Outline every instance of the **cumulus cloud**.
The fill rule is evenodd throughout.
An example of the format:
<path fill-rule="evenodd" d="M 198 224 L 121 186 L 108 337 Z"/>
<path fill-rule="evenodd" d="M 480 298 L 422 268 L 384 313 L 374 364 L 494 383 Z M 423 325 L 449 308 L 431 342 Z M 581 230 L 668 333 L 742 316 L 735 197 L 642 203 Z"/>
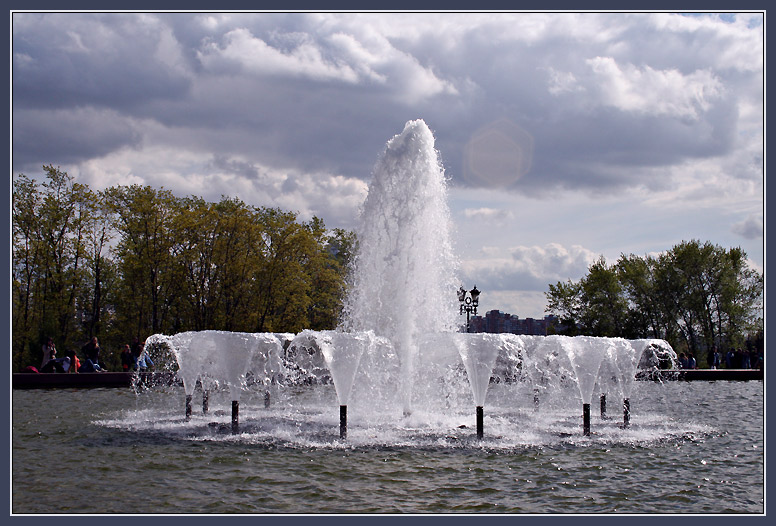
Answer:
<path fill-rule="evenodd" d="M 462 271 L 468 280 L 473 280 L 491 290 L 522 290 L 545 291 L 548 284 L 571 279 L 578 279 L 585 274 L 589 266 L 599 255 L 579 245 L 566 247 L 556 243 L 549 243 L 543 246 L 517 246 L 506 249 L 496 250 L 490 247 L 482 251 L 482 257 L 462 262 Z"/>
<path fill-rule="evenodd" d="M 306 173 L 289 170 L 278 170 L 237 158 L 230 158 L 191 151 L 186 152 L 151 146 L 140 153 L 129 149 L 116 152 L 104 158 L 89 161 L 70 173 L 97 190 L 116 185 L 136 184 L 168 189 L 180 197 L 194 195 L 215 203 L 225 196 L 237 197 L 247 204 L 255 206 L 276 207 L 298 213 L 301 220 L 308 220 L 315 216 L 324 219 L 328 227 L 354 228 L 359 208 L 367 193 L 367 184 L 362 180 L 329 173 Z M 159 166 L 155 160 L 162 157 L 168 160 L 164 166 Z"/>
<path fill-rule="evenodd" d="M 327 25 L 317 26 L 313 32 L 284 32 L 276 29 L 267 35 L 266 41 L 242 27 L 228 31 L 217 41 L 211 38 L 197 52 L 197 57 L 206 70 L 216 74 L 237 74 L 241 72 L 259 76 L 279 76 L 307 78 L 313 81 L 331 81 L 380 87 L 390 93 L 396 101 L 416 102 L 441 93 L 456 94 L 456 89 L 453 84 L 440 78 L 432 71 L 421 64 L 415 57 L 396 48 L 384 36 L 350 26 L 347 32 L 335 24 L 332 30 Z"/>
<path fill-rule="evenodd" d="M 731 230 L 736 234 L 748 239 L 757 239 L 763 237 L 763 217 L 761 216 L 749 215 L 744 221 L 734 224 Z"/>
<path fill-rule="evenodd" d="M 285 52 L 268 44 L 261 39 L 254 36 L 246 28 L 237 28 L 223 35 L 223 45 L 210 41 L 197 54 L 200 61 L 206 69 L 229 71 L 235 69 L 228 66 L 234 65 L 242 68 L 250 74 L 286 75 L 306 77 L 318 80 L 338 80 L 351 83 L 358 81 L 357 73 L 346 64 L 326 60 L 321 50 L 307 34 L 296 34 L 288 35 L 290 49 Z"/>
<path fill-rule="evenodd" d="M 708 70 L 698 70 L 684 76 L 678 69 L 657 70 L 647 66 L 639 68 L 629 63 L 620 67 L 612 57 L 598 57 L 586 61 L 595 75 L 592 84 L 598 86 L 601 99 L 600 104 L 612 106 L 623 111 L 630 111 L 645 114 L 666 115 L 674 117 L 695 119 L 699 118 L 700 114 L 709 110 L 712 104 L 722 93 L 722 83 Z"/>
<path fill-rule="evenodd" d="M 463 211 L 464 216 L 466 219 L 499 225 L 504 223 L 507 220 L 514 219 L 514 213 L 509 210 L 483 207 L 474 209 L 468 208 Z"/>
<path fill-rule="evenodd" d="M 548 91 L 553 95 L 558 95 L 562 93 L 570 93 L 584 91 L 585 88 L 579 84 L 577 79 L 572 72 L 559 71 L 549 66 L 547 69 L 549 77 L 548 82 Z"/>

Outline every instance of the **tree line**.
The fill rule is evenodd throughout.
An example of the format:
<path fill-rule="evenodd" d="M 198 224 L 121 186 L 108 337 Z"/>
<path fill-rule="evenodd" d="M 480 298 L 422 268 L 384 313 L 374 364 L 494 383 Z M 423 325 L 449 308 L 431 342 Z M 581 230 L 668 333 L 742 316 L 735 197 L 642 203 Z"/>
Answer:
<path fill-rule="evenodd" d="M 549 286 L 547 311 L 559 317 L 563 335 L 619 336 L 631 339 L 642 338 L 659 338 L 668 341 L 677 352 L 692 352 L 703 364 L 707 353 L 714 345 L 722 352 L 727 349 L 753 345 L 762 348 L 763 334 L 763 275 L 748 266 L 745 252 L 739 248 L 725 249 L 712 243 L 694 240 L 680 243 L 658 256 L 623 255 L 611 266 L 602 257 L 590 266 L 586 275 L 578 281 L 559 282 Z"/>
<path fill-rule="evenodd" d="M 42 343 L 51 335 L 63 355 L 65 349 L 76 349 L 96 335 L 109 355 L 102 358 L 118 370 L 118 348 L 135 337 L 141 340 L 151 334 L 210 329 L 251 332 L 294 332 L 335 328 L 339 321 L 349 261 L 356 244 L 355 234 L 339 229 L 327 230 L 322 220 L 298 221 L 297 214 L 274 208 L 248 206 L 238 199 L 222 197 L 216 204 L 193 196 L 179 198 L 167 190 L 135 185 L 117 186 L 96 192 L 50 164 L 41 183 L 22 174 L 14 178 L 12 224 L 12 365 L 15 372 L 28 365 L 39 365 Z M 753 341 L 761 347 L 763 331 L 763 275 L 747 266 L 746 255 L 740 248 L 728 249 L 695 240 L 681 243 L 657 256 L 622 255 L 613 266 L 600 257 L 581 280 L 549 284 L 547 312 L 559 317 L 561 334 L 666 339 L 676 350 L 693 352 L 702 363 L 707 350 L 716 345 L 721 351 Z"/>
<path fill-rule="evenodd" d="M 94 335 L 100 339 L 108 365 L 117 371 L 118 349 L 134 337 L 142 340 L 152 334 L 207 329 L 252 332 L 297 332 L 304 329 L 332 329 L 339 321 L 348 262 L 356 241 L 354 233 L 340 229 L 328 230 L 320 218 L 300 222 L 296 214 L 282 209 L 250 206 L 235 198 L 222 197 L 219 202 L 208 202 L 198 197 L 176 197 L 168 190 L 136 185 L 111 187 L 97 192 L 50 164 L 41 183 L 21 173 L 13 183 L 12 242 L 12 351 L 14 372 L 28 365 L 39 365 L 43 340 L 52 335 L 62 357 L 65 349 L 77 349 Z"/>

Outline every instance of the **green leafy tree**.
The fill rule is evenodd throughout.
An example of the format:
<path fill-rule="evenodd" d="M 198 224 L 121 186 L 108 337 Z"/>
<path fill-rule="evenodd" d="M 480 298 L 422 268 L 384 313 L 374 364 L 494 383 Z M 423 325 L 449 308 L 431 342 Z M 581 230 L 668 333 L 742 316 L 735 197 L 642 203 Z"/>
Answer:
<path fill-rule="evenodd" d="M 14 182 L 13 222 L 13 280 L 16 293 L 14 320 L 14 343 L 19 361 L 37 362 L 39 346 L 48 335 L 52 336 L 59 347 L 71 346 L 79 336 L 76 313 L 79 294 L 87 275 L 85 264 L 85 232 L 89 221 L 92 195 L 86 186 L 75 182 L 66 172 L 50 165 L 44 167 L 44 182 L 40 184 L 23 175 L 19 175 Z"/>
<path fill-rule="evenodd" d="M 253 278 L 254 292 L 259 301 L 254 332 L 298 332 L 306 326 L 306 314 L 310 304 L 308 293 L 311 286 L 310 277 L 303 271 L 311 252 L 315 241 L 308 228 L 297 222 L 295 213 L 285 212 L 275 208 L 257 208 L 257 218 L 261 227 L 259 248 L 262 258 L 262 264 Z"/>
<path fill-rule="evenodd" d="M 349 256 L 341 251 L 346 248 L 342 245 L 347 242 L 342 231 L 331 233 L 327 231 L 323 222 L 318 218 L 314 218 L 307 226 L 315 243 L 311 256 L 307 261 L 306 272 L 310 277 L 310 302 L 308 308 L 307 319 L 309 328 L 315 330 L 332 329 L 338 325 L 342 309 L 342 300 L 344 296 L 345 278 L 346 267 Z"/>
<path fill-rule="evenodd" d="M 13 253 L 12 275 L 13 291 L 12 313 L 13 325 L 12 343 L 14 354 L 14 369 L 37 362 L 37 349 L 30 348 L 29 344 L 38 340 L 38 327 L 40 323 L 35 301 L 44 297 L 42 289 L 43 281 L 37 279 L 42 258 L 43 245 L 40 241 L 39 208 L 43 198 L 36 182 L 21 173 L 14 181 L 12 233 Z"/>
<path fill-rule="evenodd" d="M 106 284 L 114 284 L 115 269 L 109 254 L 110 244 L 115 235 L 114 225 L 115 221 L 115 215 L 104 192 L 92 194 L 92 204 L 85 230 L 85 256 L 91 287 L 84 287 L 83 293 L 81 317 L 84 331 L 87 336 L 99 335 L 104 333 L 104 322 L 110 323 L 110 310 L 109 305 L 105 300 L 106 293 L 110 294 L 110 289 L 106 290 Z"/>
<path fill-rule="evenodd" d="M 166 190 L 137 185 L 112 187 L 96 193 L 53 166 L 45 166 L 43 183 L 21 174 L 13 179 L 12 347 L 14 371 L 40 362 L 43 339 L 51 334 L 60 349 L 77 349 L 92 336 L 99 337 L 103 351 L 101 358 L 118 370 L 120 347 L 135 337 L 142 339 L 151 334 L 210 329 L 253 332 L 260 331 L 297 332 L 305 328 L 324 329 L 335 327 L 341 310 L 346 271 L 356 242 L 354 234 L 341 230 L 328 231 L 320 218 L 300 223 L 296 214 L 275 208 L 254 208 L 235 198 L 224 197 L 216 204 L 197 197 L 178 198 Z"/>
<path fill-rule="evenodd" d="M 251 209 L 239 200 L 224 198 L 218 203 L 207 203 L 199 198 L 188 198 L 181 201 L 175 221 L 176 243 L 173 248 L 174 259 L 180 267 L 185 286 L 182 296 L 180 318 L 188 320 L 186 327 L 195 330 L 210 328 L 225 330 L 248 330 L 245 320 L 250 314 L 252 298 L 246 286 L 254 273 L 258 272 L 261 264 L 258 247 L 258 228 Z"/>
<path fill-rule="evenodd" d="M 559 318 L 561 327 L 566 327 L 561 332 L 567 335 L 576 335 L 580 334 L 580 326 L 583 307 L 581 298 L 582 290 L 581 284 L 569 280 L 565 282 L 559 282 L 554 285 L 549 283 L 549 291 L 546 295 L 548 302 L 546 311 L 552 313 Z"/>
<path fill-rule="evenodd" d="M 739 248 L 724 249 L 709 242 L 703 243 L 694 240 L 681 243 L 657 257 L 621 256 L 616 265 L 609 267 L 602 258 L 591 265 L 586 276 L 576 283 L 571 281 L 549 286 L 547 311 L 558 316 L 567 328 L 565 334 L 585 334 L 598 336 L 653 337 L 666 339 L 676 348 L 696 354 L 699 363 L 705 363 L 706 351 L 715 345 L 720 349 L 742 345 L 748 335 L 755 334 L 762 328 L 763 276 L 748 266 L 745 253 Z"/>
<path fill-rule="evenodd" d="M 148 186 L 133 185 L 108 189 L 107 195 L 112 211 L 117 215 L 116 225 L 119 240 L 114 253 L 118 258 L 117 268 L 121 281 L 121 302 L 116 306 L 117 315 L 130 332 L 127 336 L 143 336 L 168 330 L 169 315 L 180 298 L 181 282 L 172 251 L 175 241 L 172 221 L 176 211 L 177 199 L 167 190 L 156 190 Z"/>
<path fill-rule="evenodd" d="M 595 336 L 629 336 L 626 331 L 628 313 L 626 299 L 615 269 L 606 265 L 603 256 L 589 267 L 587 276 L 581 281 L 580 302 L 584 307 L 580 312 L 580 324 L 585 327 L 588 334 Z"/>

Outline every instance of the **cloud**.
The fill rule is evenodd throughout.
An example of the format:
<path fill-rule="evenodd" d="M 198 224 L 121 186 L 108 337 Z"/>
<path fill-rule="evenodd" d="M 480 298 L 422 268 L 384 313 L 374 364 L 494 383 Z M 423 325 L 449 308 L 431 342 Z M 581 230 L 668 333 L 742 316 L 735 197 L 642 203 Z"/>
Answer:
<path fill-rule="evenodd" d="M 421 101 L 443 93 L 456 94 L 457 90 L 452 83 L 439 78 L 434 72 L 420 64 L 415 57 L 396 48 L 383 36 L 371 30 L 340 23 L 323 23 L 310 28 L 305 32 L 276 29 L 268 33 L 265 40 L 253 34 L 247 28 L 239 27 L 228 31 L 217 41 L 211 38 L 197 52 L 197 56 L 206 71 L 216 75 L 245 73 L 259 77 L 270 76 L 305 78 L 315 82 L 340 82 L 380 90 L 390 94 L 393 100 L 404 103 Z"/>
<path fill-rule="evenodd" d="M 366 195 L 367 185 L 361 180 L 328 173 L 305 173 L 287 170 L 278 170 L 242 159 L 159 147 L 146 147 L 142 153 L 128 149 L 115 152 L 104 158 L 90 161 L 71 174 L 94 189 L 99 190 L 116 185 L 136 184 L 168 189 L 180 197 L 194 195 L 215 203 L 225 196 L 237 197 L 248 205 L 280 208 L 298 213 L 301 220 L 308 220 L 315 216 L 323 218 L 329 227 L 353 228 L 358 216 L 358 210 Z M 159 157 L 168 160 L 163 167 L 155 162 Z"/>
<path fill-rule="evenodd" d="M 709 70 L 698 70 L 684 76 L 678 69 L 657 70 L 647 66 L 639 68 L 629 63 L 621 67 L 612 57 L 597 57 L 586 60 L 595 76 L 590 84 L 598 86 L 599 104 L 608 105 L 623 111 L 657 115 L 665 115 L 696 120 L 711 108 L 714 101 L 722 95 L 722 84 Z"/>
<path fill-rule="evenodd" d="M 289 49 L 285 52 L 269 45 L 259 38 L 254 37 L 246 28 L 236 28 L 223 35 L 223 45 L 210 41 L 196 54 L 206 70 L 229 73 L 238 73 L 233 66 L 237 66 L 250 74 L 261 75 L 285 75 L 307 77 L 316 80 L 337 80 L 354 84 L 358 79 L 358 75 L 349 65 L 335 60 L 327 61 L 324 57 L 322 51 L 307 34 L 294 34 L 286 35 Z"/>
<path fill-rule="evenodd" d="M 191 85 L 192 73 L 184 57 L 184 53 L 170 28 L 160 18 L 149 15 L 94 14 L 88 15 L 53 13 L 45 15 L 16 13 L 13 17 L 13 54 L 12 71 L 13 103 L 16 108 L 45 108 L 58 109 L 81 106 L 109 108 L 116 112 L 136 110 L 153 100 L 175 100 L 185 96 Z"/>
<path fill-rule="evenodd" d="M 545 291 L 548 284 L 571 279 L 576 280 L 585 275 L 589 266 L 599 255 L 578 245 L 566 247 L 556 243 L 549 243 L 543 246 L 517 246 L 497 251 L 490 247 L 482 251 L 484 257 L 468 259 L 462 263 L 462 271 L 467 280 L 477 282 L 483 289 L 502 290 Z"/>
<path fill-rule="evenodd" d="M 585 88 L 579 84 L 577 79 L 572 72 L 565 72 L 556 70 L 549 66 L 547 69 L 549 77 L 548 82 L 548 89 L 549 93 L 556 96 L 563 93 L 567 93 L 580 92 L 585 90 Z"/>
<path fill-rule="evenodd" d="M 744 221 L 734 224 L 731 229 L 732 232 L 741 236 L 747 239 L 758 239 L 763 237 L 763 216 L 751 215 L 744 220 Z"/>
<path fill-rule="evenodd" d="M 39 170 L 43 164 L 66 165 L 76 165 L 125 147 L 136 147 L 142 142 L 142 136 L 133 119 L 124 117 L 113 110 L 101 108 L 77 108 L 70 109 L 49 110 L 37 109 L 26 109 L 14 111 L 13 126 L 13 156 L 18 170 Z"/>
<path fill-rule="evenodd" d="M 514 215 L 512 211 L 500 209 L 483 207 L 474 209 L 470 208 L 463 210 L 463 214 L 466 219 L 498 225 L 502 225 L 508 220 L 514 219 Z"/>
<path fill-rule="evenodd" d="M 62 110 L 108 108 L 102 119 L 150 119 L 167 128 L 166 145 L 197 130 L 210 130 L 214 151 L 230 137 L 229 153 L 279 168 L 329 172 L 368 180 L 376 152 L 409 119 L 422 117 L 437 134 L 437 144 L 453 183 L 500 188 L 532 196 L 565 190 L 598 192 L 671 185 L 676 175 L 673 164 L 737 153 L 762 127 L 763 29 L 746 16 L 729 23 L 713 17 L 684 17 L 670 14 L 562 13 L 463 14 L 459 13 L 57 13 L 13 15 L 13 68 L 14 110 L 33 108 Z M 29 147 L 16 147 L 13 166 L 39 165 L 42 155 Z M 70 159 L 89 158 L 95 148 L 86 140 L 70 143 Z"/>

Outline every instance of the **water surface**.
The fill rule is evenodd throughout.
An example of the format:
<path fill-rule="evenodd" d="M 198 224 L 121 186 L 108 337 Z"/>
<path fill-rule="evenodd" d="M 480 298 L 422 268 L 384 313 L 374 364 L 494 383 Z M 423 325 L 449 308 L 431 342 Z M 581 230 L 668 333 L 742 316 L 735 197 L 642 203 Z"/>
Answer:
<path fill-rule="evenodd" d="M 593 435 L 583 438 L 577 410 L 548 402 L 535 413 L 528 392 L 524 404 L 509 408 L 498 386 L 491 386 L 486 404 L 485 439 L 475 440 L 473 414 L 453 414 L 435 421 L 403 420 L 391 414 L 365 424 L 357 411 L 350 416 L 348 441 L 338 439 L 338 410 L 332 386 L 320 387 L 315 399 L 323 406 L 300 398 L 315 396 L 309 392 L 276 397 L 268 410 L 259 395 L 241 400 L 241 434 L 231 435 L 228 394 L 211 394 L 211 411 L 205 416 L 199 410 L 188 423 L 183 419 L 183 388 L 175 387 L 137 394 L 129 389 L 83 389 L 13 390 L 12 513 L 31 514 L 103 513 L 228 514 L 453 513 L 557 514 L 576 513 L 764 513 L 763 382 L 710 382 L 637 383 L 631 396 L 631 428 L 621 429 L 615 401 L 608 401 L 610 420 L 601 420 L 594 406 Z"/>

